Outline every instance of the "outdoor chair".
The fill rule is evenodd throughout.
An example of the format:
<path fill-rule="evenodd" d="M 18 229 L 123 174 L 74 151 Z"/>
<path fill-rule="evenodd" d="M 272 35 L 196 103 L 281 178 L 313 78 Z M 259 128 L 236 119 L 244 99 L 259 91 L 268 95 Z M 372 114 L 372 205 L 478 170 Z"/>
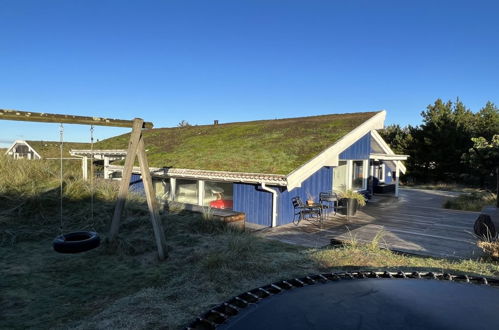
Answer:
<path fill-rule="evenodd" d="M 336 213 L 338 206 L 339 199 L 336 193 L 332 191 L 327 191 L 329 192 L 321 192 L 319 195 L 319 203 L 322 204 L 322 207 L 324 210 L 331 209 L 334 211 L 334 215 L 336 215 Z"/>
<path fill-rule="evenodd" d="M 313 208 L 306 205 L 301 201 L 300 197 L 297 196 L 292 198 L 292 202 L 294 209 L 293 224 L 297 225 L 301 222 L 299 221 L 306 219 L 307 214 L 309 218 L 316 214 L 319 219 L 322 219 L 322 212 L 321 208 L 315 207 Z M 298 219 L 296 219 L 297 217 L 298 215 Z"/>

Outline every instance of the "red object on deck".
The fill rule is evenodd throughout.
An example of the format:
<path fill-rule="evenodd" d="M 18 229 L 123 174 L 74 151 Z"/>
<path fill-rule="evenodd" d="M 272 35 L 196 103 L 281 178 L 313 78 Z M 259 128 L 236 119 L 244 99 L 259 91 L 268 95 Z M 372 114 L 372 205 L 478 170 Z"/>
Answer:
<path fill-rule="evenodd" d="M 210 206 L 211 208 L 226 209 L 232 209 L 233 207 L 233 200 L 224 200 L 220 199 L 222 200 L 217 200 L 210 202 Z"/>

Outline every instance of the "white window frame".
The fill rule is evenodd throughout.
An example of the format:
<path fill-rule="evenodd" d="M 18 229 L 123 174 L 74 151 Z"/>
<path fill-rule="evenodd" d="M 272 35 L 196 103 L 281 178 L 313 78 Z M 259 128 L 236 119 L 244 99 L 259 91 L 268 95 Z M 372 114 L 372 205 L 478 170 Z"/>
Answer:
<path fill-rule="evenodd" d="M 205 181 L 203 180 L 198 180 L 198 204 L 199 206 L 203 206 L 203 202 L 205 197 Z"/>
<path fill-rule="evenodd" d="M 170 189 L 171 191 L 169 199 L 171 201 L 175 201 L 176 199 L 176 178 L 172 178 L 174 177 L 170 178 Z"/>
<path fill-rule="evenodd" d="M 383 164 L 379 165 L 378 171 L 378 181 L 384 183 L 385 181 L 385 176 L 386 168 L 384 163 L 381 163 Z M 379 171 L 380 169 L 381 171 L 380 173 Z M 381 175 L 379 175 L 380 174 L 381 172 Z"/>
<path fill-rule="evenodd" d="M 350 167 L 350 162 L 351 161 L 342 159 L 343 160 L 339 160 L 338 165 L 333 167 L 333 173 L 331 185 L 331 189 L 335 191 L 341 191 L 339 190 L 335 190 L 334 173 L 335 169 L 339 167 L 339 162 L 345 162 L 346 169 L 345 176 L 345 190 L 347 190 L 351 189 L 351 180 L 347 179 L 351 176 Z"/>
<path fill-rule="evenodd" d="M 367 159 L 350 159 L 352 160 L 347 160 L 347 178 L 349 178 L 347 181 L 347 188 L 348 190 L 352 190 L 353 180 L 353 162 L 356 161 L 362 161 L 363 167 L 362 172 L 363 178 L 362 182 L 362 186 L 361 188 L 356 190 L 357 191 L 367 190 L 367 184 L 369 173 L 369 160 Z"/>
<path fill-rule="evenodd" d="M 363 162 L 363 177 L 362 190 L 367 190 L 367 183 L 369 175 L 369 159 L 364 159 Z"/>

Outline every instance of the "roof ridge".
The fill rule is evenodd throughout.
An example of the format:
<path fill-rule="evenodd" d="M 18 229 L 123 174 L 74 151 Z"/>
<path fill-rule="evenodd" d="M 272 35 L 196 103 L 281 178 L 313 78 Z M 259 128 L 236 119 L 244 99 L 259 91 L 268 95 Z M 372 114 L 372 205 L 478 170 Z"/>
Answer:
<path fill-rule="evenodd" d="M 179 126 L 171 127 L 159 127 L 153 128 L 153 130 L 172 129 L 182 129 L 197 128 L 208 127 L 229 125 L 236 124 L 256 123 L 269 122 L 291 120 L 309 119 L 316 118 L 325 117 L 338 116 L 353 115 L 360 116 L 368 114 L 375 114 L 385 111 L 383 110 L 378 110 L 376 111 L 354 112 L 340 113 L 336 113 L 316 115 L 296 117 L 277 118 L 271 119 L 262 119 L 247 121 L 239 121 L 214 124 L 206 124 L 194 125 L 178 127 Z"/>

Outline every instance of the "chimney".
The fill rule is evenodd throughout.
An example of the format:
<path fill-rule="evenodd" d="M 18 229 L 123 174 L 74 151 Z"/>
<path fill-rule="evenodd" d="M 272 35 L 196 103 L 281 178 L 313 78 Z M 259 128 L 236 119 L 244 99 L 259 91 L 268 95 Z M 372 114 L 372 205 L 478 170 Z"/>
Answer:
<path fill-rule="evenodd" d="M 214 120 L 214 125 L 218 125 L 219 123 L 219 121 L 218 120 Z"/>

